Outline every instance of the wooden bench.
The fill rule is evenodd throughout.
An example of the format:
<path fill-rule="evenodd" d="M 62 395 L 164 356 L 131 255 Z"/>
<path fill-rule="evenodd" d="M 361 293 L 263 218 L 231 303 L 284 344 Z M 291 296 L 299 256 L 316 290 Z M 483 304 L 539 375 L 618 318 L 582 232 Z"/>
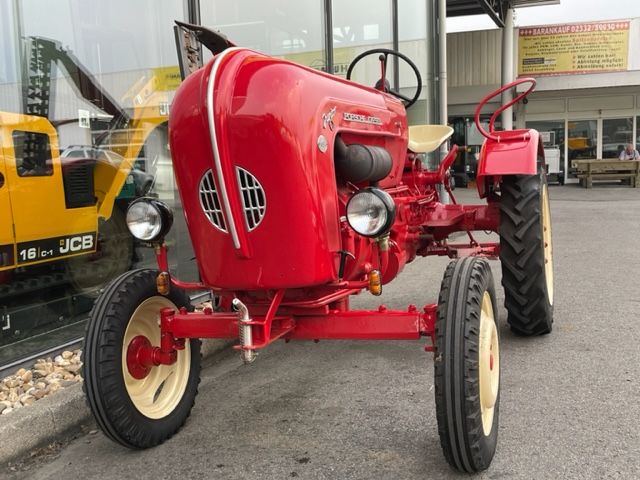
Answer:
<path fill-rule="evenodd" d="M 575 168 L 577 176 L 580 180 L 581 184 L 588 188 L 592 188 L 593 184 L 593 180 L 629 180 L 632 187 L 640 187 L 640 160 L 608 160 L 591 159 L 587 160 L 572 160 L 572 167 Z"/>

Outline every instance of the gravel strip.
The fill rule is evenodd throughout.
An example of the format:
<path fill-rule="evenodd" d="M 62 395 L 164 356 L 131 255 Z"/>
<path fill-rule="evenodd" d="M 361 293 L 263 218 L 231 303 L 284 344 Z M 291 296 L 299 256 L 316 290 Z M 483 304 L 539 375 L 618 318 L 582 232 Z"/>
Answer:
<path fill-rule="evenodd" d="M 7 415 L 18 409 L 31 405 L 35 402 L 59 390 L 76 384 L 83 381 L 80 373 L 82 365 L 81 358 L 81 350 L 66 351 L 52 359 L 51 357 L 36 360 L 31 369 L 20 368 L 15 374 L 3 379 L 0 384 L 0 415 Z"/>
<path fill-rule="evenodd" d="M 0 465 L 6 465 L 24 458 L 37 449 L 68 438 L 93 420 L 82 391 L 81 362 L 81 350 L 67 351 L 56 357 L 37 360 L 31 369 L 20 369 L 16 373 L 5 378 L 0 383 L 0 408 L 2 412 L 0 416 Z M 202 351 L 203 358 L 210 357 L 224 350 L 235 342 L 226 340 L 203 340 Z"/>

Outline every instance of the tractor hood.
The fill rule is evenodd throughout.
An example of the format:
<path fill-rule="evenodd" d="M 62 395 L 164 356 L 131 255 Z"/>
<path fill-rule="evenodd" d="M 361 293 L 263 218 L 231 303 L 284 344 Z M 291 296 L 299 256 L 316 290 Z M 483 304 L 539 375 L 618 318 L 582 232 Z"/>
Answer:
<path fill-rule="evenodd" d="M 372 143 L 384 145 L 394 158 L 403 159 L 407 143 L 404 107 L 395 99 L 379 92 L 287 61 L 270 57 L 242 48 L 227 48 L 203 68 L 186 78 L 176 93 L 170 116 L 170 144 L 176 178 L 189 230 L 204 281 L 223 290 L 306 287 L 336 281 L 341 247 L 340 212 L 333 155 L 335 137 L 339 132 L 371 139 Z M 399 161 L 385 181 L 398 182 L 404 165 Z"/>

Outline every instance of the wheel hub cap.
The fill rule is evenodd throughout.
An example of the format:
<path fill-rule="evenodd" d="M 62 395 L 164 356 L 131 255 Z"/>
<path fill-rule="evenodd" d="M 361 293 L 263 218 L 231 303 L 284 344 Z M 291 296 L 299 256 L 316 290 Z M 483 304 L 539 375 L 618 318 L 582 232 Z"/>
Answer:
<path fill-rule="evenodd" d="M 149 418 L 156 419 L 163 418 L 173 412 L 182 398 L 187 387 L 190 370 L 190 344 L 187 340 L 184 350 L 177 351 L 177 361 L 171 365 L 150 366 L 142 357 L 144 351 L 160 344 L 159 314 L 161 309 L 166 307 L 178 309 L 171 301 L 164 297 L 157 296 L 149 298 L 140 304 L 131 317 L 124 335 L 122 351 L 122 370 L 126 390 L 133 404 L 139 412 Z"/>
<path fill-rule="evenodd" d="M 153 347 L 147 337 L 141 335 L 133 338 L 128 347 L 126 358 L 128 371 L 133 378 L 140 380 L 146 377 L 150 373 L 152 365 L 149 365 L 142 361 L 142 357 L 146 351 L 150 351 Z"/>

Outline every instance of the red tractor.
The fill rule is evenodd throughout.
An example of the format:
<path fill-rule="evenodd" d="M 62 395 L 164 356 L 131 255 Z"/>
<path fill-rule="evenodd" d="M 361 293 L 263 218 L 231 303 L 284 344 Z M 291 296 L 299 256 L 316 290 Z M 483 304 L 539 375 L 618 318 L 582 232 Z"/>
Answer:
<path fill-rule="evenodd" d="M 247 364 L 273 341 L 336 339 L 367 340 L 429 339 L 425 350 L 434 353 L 435 398 L 439 435 L 446 460 L 457 470 L 474 472 L 488 468 L 494 454 L 498 435 L 500 360 L 496 296 L 488 259 L 501 259 L 509 325 L 518 335 L 539 335 L 552 331 L 553 279 L 550 213 L 542 143 L 536 130 L 494 131 L 495 118 L 505 106 L 493 114 L 482 151 L 477 172 L 478 193 L 486 202 L 476 206 L 440 203 L 438 186 L 448 189 L 448 171 L 457 151 L 455 145 L 435 172 L 424 169 L 420 154 L 436 150 L 453 132 L 447 126 L 408 126 L 405 109 L 416 100 L 390 90 L 383 76 L 388 55 L 396 55 L 416 67 L 399 52 L 374 50 L 367 53 L 381 55 L 382 77 L 374 89 L 300 65 L 234 46 L 221 36 L 200 28 L 202 42 L 216 54 L 208 64 L 186 77 L 176 94 L 170 113 L 170 144 L 175 174 L 202 282 L 182 282 L 169 272 L 165 236 L 172 224 L 172 212 L 156 199 L 139 199 L 130 205 L 126 220 L 132 234 L 155 249 L 159 269 L 130 271 L 113 280 L 96 302 L 87 329 L 84 354 L 85 391 L 97 423 L 108 437 L 130 448 L 151 448 L 175 434 L 185 422 L 196 398 L 200 371 L 200 338 L 239 339 L 236 347 Z M 437 303 L 400 310 L 351 310 L 348 299 L 364 290 L 376 295 L 418 256 L 446 255 L 453 259 L 445 270 Z M 219 308 L 193 312 L 187 290 L 210 290 L 220 299 Z M 532 84 L 508 106 L 528 95 L 536 82 L 522 78 L 483 99 L 476 112 L 477 125 L 481 107 L 492 97 L 523 82 Z M 472 231 L 498 232 L 500 243 L 477 243 Z M 448 237 L 455 232 L 466 232 L 470 241 L 449 244 Z"/>

